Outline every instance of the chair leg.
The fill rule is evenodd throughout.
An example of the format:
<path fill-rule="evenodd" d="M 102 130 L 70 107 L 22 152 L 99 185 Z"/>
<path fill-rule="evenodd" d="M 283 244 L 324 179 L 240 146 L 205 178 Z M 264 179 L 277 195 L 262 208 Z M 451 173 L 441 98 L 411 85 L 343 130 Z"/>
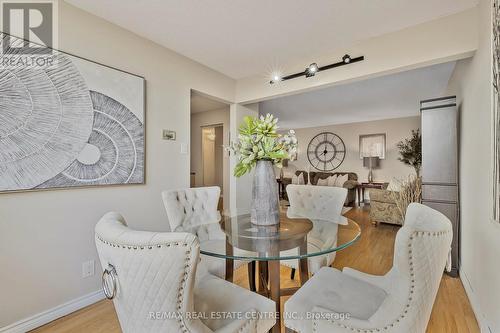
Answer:
<path fill-rule="evenodd" d="M 290 276 L 291 280 L 294 280 L 296 270 L 297 269 L 293 268 L 291 270 L 291 275 Z"/>
<path fill-rule="evenodd" d="M 256 292 L 256 284 L 255 279 L 256 267 L 256 263 L 257 262 L 253 261 L 249 263 L 248 264 L 248 274 L 249 286 L 251 291 Z"/>

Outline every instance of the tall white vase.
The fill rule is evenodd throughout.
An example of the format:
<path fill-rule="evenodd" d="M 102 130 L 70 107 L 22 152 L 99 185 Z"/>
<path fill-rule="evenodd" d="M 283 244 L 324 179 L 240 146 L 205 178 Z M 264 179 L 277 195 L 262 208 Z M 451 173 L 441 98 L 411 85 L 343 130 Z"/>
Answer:
<path fill-rule="evenodd" d="M 279 205 L 278 188 L 273 165 L 270 160 L 259 160 L 256 165 L 253 183 L 252 193 L 251 214 L 251 221 L 253 224 L 266 226 L 279 224 Z"/>

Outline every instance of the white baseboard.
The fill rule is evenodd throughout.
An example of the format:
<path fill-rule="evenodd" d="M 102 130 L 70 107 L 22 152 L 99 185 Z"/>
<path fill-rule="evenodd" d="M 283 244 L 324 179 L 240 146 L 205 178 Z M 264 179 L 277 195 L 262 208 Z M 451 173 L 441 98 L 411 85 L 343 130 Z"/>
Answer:
<path fill-rule="evenodd" d="M 78 310 L 95 303 L 105 298 L 102 290 L 99 290 L 70 301 L 45 311 L 19 321 L 4 327 L 0 328 L 0 333 L 23 333 L 41 326 Z"/>
<path fill-rule="evenodd" d="M 486 317 L 483 314 L 480 308 L 479 302 L 477 300 L 471 284 L 464 270 L 460 266 L 459 272 L 459 276 L 461 280 L 474 313 L 480 329 L 480 333 L 491 333 Z"/>

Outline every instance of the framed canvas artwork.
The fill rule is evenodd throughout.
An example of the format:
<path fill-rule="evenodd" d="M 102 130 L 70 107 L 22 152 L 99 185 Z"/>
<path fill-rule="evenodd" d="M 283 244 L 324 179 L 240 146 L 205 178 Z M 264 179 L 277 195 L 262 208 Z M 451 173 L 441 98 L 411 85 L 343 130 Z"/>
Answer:
<path fill-rule="evenodd" d="M 386 147 L 386 133 L 381 133 L 379 134 L 375 134 L 359 135 L 359 147 L 360 159 L 363 159 L 365 157 L 373 157 L 377 156 L 381 159 L 385 159 Z"/>
<path fill-rule="evenodd" d="M 93 186 L 100 185 L 141 184 L 145 183 L 145 81 L 143 77 L 109 67 L 78 57 L 54 50 L 51 56 L 55 58 L 57 65 L 45 68 L 24 66 L 12 67 L 0 67 L 0 192 Z M 5 42 L 6 35 L 0 33 L 0 43 Z"/>

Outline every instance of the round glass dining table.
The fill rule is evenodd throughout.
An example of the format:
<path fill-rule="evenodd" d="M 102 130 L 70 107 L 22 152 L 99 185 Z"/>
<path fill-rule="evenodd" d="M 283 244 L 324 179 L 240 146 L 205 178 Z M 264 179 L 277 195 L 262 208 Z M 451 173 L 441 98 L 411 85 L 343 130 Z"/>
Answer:
<path fill-rule="evenodd" d="M 276 304 L 276 314 L 280 313 L 280 297 L 291 295 L 299 288 L 280 288 L 280 260 L 298 260 L 298 268 L 301 286 L 309 279 L 308 258 L 326 255 L 347 248 L 358 240 L 361 234 L 361 230 L 358 224 L 352 220 L 342 217 L 344 225 L 327 221 L 298 218 L 288 218 L 285 213 L 280 213 L 280 224 L 273 226 L 258 226 L 250 222 L 250 215 L 244 215 L 233 217 L 225 217 L 220 224 L 222 232 L 220 237 L 200 242 L 200 252 L 204 255 L 226 259 L 226 280 L 233 282 L 234 260 L 243 260 L 253 263 L 248 267 L 254 271 L 248 276 L 254 276 L 256 268 L 255 262 L 258 262 L 258 292 L 272 299 Z M 277 323 L 271 332 L 280 332 L 281 327 L 279 317 Z M 249 281 L 251 289 L 256 290 L 255 281 Z"/>

